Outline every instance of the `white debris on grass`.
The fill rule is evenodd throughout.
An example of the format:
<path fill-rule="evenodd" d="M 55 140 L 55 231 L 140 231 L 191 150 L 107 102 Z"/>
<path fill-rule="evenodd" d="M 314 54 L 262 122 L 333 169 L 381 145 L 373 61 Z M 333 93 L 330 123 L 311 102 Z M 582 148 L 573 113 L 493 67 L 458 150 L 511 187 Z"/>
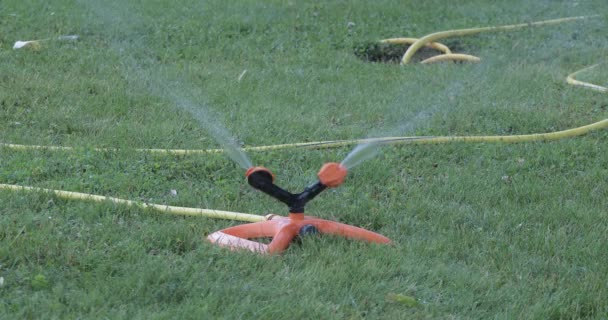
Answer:
<path fill-rule="evenodd" d="M 13 47 L 13 49 L 18 49 L 23 48 L 28 46 L 33 47 L 37 45 L 39 46 L 39 41 L 35 40 L 31 41 L 16 41 Z"/>
<path fill-rule="evenodd" d="M 237 81 L 240 82 L 244 76 L 247 72 L 247 69 L 245 69 L 239 76 Z"/>
<path fill-rule="evenodd" d="M 50 38 L 38 40 L 30 40 L 24 41 L 20 40 L 16 41 L 13 47 L 13 49 L 29 48 L 35 50 L 39 50 L 41 45 L 40 42 L 45 41 L 54 40 L 67 41 L 71 41 L 78 40 L 80 36 L 76 35 L 64 35 L 56 38 Z"/>
<path fill-rule="evenodd" d="M 63 35 L 65 36 L 60 36 L 56 39 L 61 40 L 78 40 L 79 38 L 79 36 L 77 35 Z"/>

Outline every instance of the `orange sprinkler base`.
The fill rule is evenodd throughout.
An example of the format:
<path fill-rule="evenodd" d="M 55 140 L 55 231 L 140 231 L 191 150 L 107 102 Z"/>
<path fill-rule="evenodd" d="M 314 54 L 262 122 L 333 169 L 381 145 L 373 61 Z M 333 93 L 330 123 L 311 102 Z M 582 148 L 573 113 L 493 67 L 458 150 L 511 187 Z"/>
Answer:
<path fill-rule="evenodd" d="M 292 240 L 301 233 L 305 233 L 311 229 L 322 234 L 328 234 L 340 236 L 352 239 L 360 240 L 377 243 L 390 244 L 391 240 L 379 234 L 360 228 L 332 221 L 315 218 L 316 217 L 306 216 L 302 213 L 290 213 L 288 217 L 274 216 L 272 220 L 241 225 L 224 229 L 211 234 L 206 238 L 213 243 L 223 247 L 227 247 L 233 250 L 247 250 L 258 253 L 267 254 L 279 253 L 287 249 Z M 248 239 L 264 238 L 268 238 L 271 237 L 272 241 L 268 244 L 253 241 Z"/>

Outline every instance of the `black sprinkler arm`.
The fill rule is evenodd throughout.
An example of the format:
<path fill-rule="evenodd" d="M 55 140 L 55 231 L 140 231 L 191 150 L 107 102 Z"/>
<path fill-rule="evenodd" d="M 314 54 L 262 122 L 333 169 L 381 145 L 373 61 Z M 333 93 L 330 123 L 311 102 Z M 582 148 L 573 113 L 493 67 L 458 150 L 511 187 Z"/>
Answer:
<path fill-rule="evenodd" d="M 247 175 L 248 183 L 254 188 L 261 191 L 289 206 L 290 213 L 303 213 L 306 203 L 311 200 L 328 187 L 319 181 L 309 186 L 302 192 L 298 194 L 293 194 L 285 190 L 274 184 L 272 173 L 266 169 L 262 168 L 255 168 L 249 170 Z"/>

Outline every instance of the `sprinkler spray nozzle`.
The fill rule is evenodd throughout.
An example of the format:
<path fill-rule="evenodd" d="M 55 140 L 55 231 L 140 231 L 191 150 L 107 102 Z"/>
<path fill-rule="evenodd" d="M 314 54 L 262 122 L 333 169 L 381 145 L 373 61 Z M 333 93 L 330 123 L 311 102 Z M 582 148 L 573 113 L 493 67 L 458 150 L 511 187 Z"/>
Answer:
<path fill-rule="evenodd" d="M 247 170 L 246 175 L 248 183 L 254 188 L 261 191 L 286 204 L 290 205 L 292 202 L 293 195 L 287 191 L 281 188 L 274 184 L 274 175 L 271 171 L 266 168 L 262 167 L 252 167 Z"/>
<path fill-rule="evenodd" d="M 348 172 L 347 168 L 339 163 L 331 162 L 323 165 L 318 173 L 319 181 L 323 184 L 328 187 L 333 188 L 340 186 L 344 181 Z"/>
<path fill-rule="evenodd" d="M 268 183 L 272 184 L 274 182 L 275 176 L 270 170 L 264 167 L 251 167 L 246 171 L 245 176 L 247 177 L 248 181 L 251 185 L 255 187 L 252 183 Z"/>

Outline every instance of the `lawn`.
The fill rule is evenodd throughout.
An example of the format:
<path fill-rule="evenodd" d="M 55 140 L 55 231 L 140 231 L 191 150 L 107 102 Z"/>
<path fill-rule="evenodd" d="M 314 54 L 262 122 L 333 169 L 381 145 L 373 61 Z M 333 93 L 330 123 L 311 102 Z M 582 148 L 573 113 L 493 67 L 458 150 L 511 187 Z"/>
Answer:
<path fill-rule="evenodd" d="M 558 1 L 336 1 L 171 1 L 3 0 L 0 4 L 0 143 L 74 147 L 68 151 L 0 149 L 0 183 L 82 192 L 177 206 L 208 208 L 258 214 L 287 214 L 285 206 L 246 185 L 243 168 L 221 154 L 170 155 L 136 151 L 143 148 L 180 149 L 221 148 L 228 134 L 238 147 L 389 136 L 512 135 L 566 130 L 608 118 L 608 94 L 566 84 L 566 75 L 605 60 L 608 53 L 608 6 L 604 0 Z M 242 222 L 172 215 L 114 204 L 66 200 L 43 192 L 0 191 L 0 319 L 277 319 L 532 318 L 536 319 L 607 318 L 608 312 L 608 130 L 601 130 L 579 137 L 557 141 L 514 144 L 464 143 L 383 146 L 377 156 L 351 169 L 344 186 L 324 192 L 307 206 L 307 214 L 366 228 L 392 238 L 394 245 L 376 245 L 327 236 L 309 236 L 280 255 L 267 256 L 218 248 L 206 241 L 207 234 Z M 599 17 L 562 24 L 442 40 L 455 51 L 481 57 L 480 63 L 397 64 L 369 62 L 357 55 L 362 47 L 386 37 L 419 37 L 441 30 L 502 25 L 600 13 Z M 272 169 L 278 184 L 296 193 L 312 182 L 323 162 L 343 160 L 355 146 L 328 149 L 290 149 L 247 153 L 252 163 Z M 578 76 L 580 80 L 607 85 L 606 64 Z M 45 39 L 38 50 L 11 48 L 17 40 Z M 56 40 L 62 35 L 78 35 L 78 40 Z"/>

